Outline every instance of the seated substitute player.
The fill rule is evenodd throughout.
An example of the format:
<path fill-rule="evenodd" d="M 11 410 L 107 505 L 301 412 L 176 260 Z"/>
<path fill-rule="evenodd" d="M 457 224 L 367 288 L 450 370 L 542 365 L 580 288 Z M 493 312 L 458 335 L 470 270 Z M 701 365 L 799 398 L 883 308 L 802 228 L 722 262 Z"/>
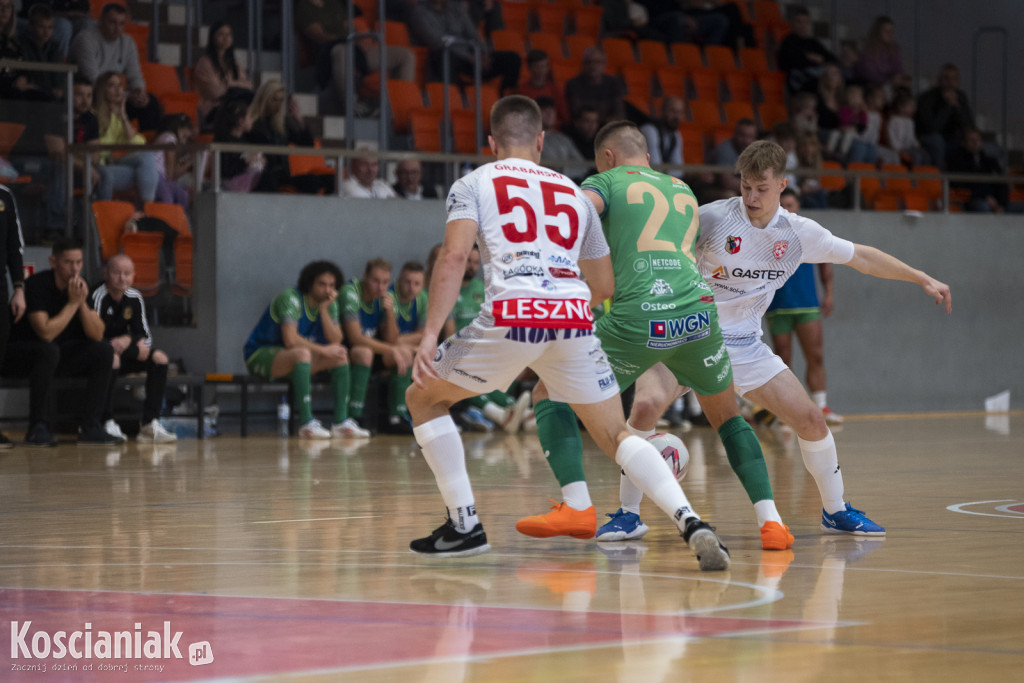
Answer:
<path fill-rule="evenodd" d="M 764 550 L 786 550 L 794 541 L 777 511 L 762 451 L 752 428 L 740 417 L 735 397 L 729 356 L 726 352 L 711 291 L 694 264 L 694 247 L 699 231 L 696 197 L 683 181 L 650 168 L 646 138 L 632 122 L 620 121 L 603 126 L 595 139 L 595 161 L 600 173 L 585 180 L 582 191 L 599 213 L 615 271 L 615 287 L 609 312 L 601 316 L 595 328 L 621 389 L 629 388 L 646 369 L 662 362 L 678 380 L 694 386 L 711 425 L 718 431 L 729 461 L 753 504 Z M 538 437 L 561 487 L 564 501 L 549 513 L 520 519 L 515 528 L 523 534 L 541 538 L 561 535 L 610 541 L 641 538 L 648 530 L 638 517 L 640 499 L 626 502 L 599 531 L 584 476 L 582 443 L 574 414 L 565 403 L 546 399 L 545 381 L 534 389 Z M 627 426 L 635 436 L 650 437 L 655 429 L 639 430 L 631 418 Z"/>
<path fill-rule="evenodd" d="M 348 415 L 350 377 L 348 352 L 342 344 L 343 334 L 339 321 L 338 291 L 337 286 L 343 279 L 340 269 L 330 261 L 315 261 L 304 266 L 299 276 L 297 287 L 284 290 L 269 305 L 252 331 L 244 349 L 247 370 L 251 373 L 269 379 L 288 377 L 291 382 L 301 425 L 298 437 L 309 439 L 329 439 L 333 437 L 364 437 L 369 436 Z M 313 417 L 311 399 L 312 375 L 322 371 L 329 371 L 331 390 L 334 400 L 334 419 L 330 432 Z"/>
<path fill-rule="evenodd" d="M 89 305 L 88 286 L 82 277 L 83 254 L 81 241 L 69 238 L 54 242 L 49 259 L 51 269 L 37 273 L 25 280 L 26 315 L 14 326 L 0 375 L 30 378 L 29 422 L 25 446 L 46 447 L 58 445 L 50 430 L 52 380 L 54 376 L 78 376 L 87 378 L 86 389 L 78 408 L 78 444 L 108 446 L 123 444 L 124 439 L 104 431 L 101 420 L 106 404 L 112 372 L 113 349 L 103 338 L 103 321 Z"/>
<path fill-rule="evenodd" d="M 130 257 L 119 253 L 108 260 L 104 270 L 104 282 L 92 293 L 92 306 L 104 322 L 104 337 L 114 350 L 113 367 L 116 375 L 138 372 L 146 372 L 145 399 L 143 403 L 142 424 L 137 437 L 139 442 L 167 443 L 177 441 L 177 436 L 165 429 L 159 420 L 167 383 L 168 357 L 163 351 L 151 348 L 153 340 L 146 316 L 144 299 L 140 292 L 132 287 L 136 269 Z M 123 437 L 120 427 L 110 414 L 110 399 L 107 400 L 104 428 L 107 433 Z"/>
<path fill-rule="evenodd" d="M 489 550 L 483 527 L 479 522 L 462 442 L 447 409 L 452 403 L 508 384 L 528 365 L 545 381 L 553 398 L 571 403 L 601 449 L 627 471 L 674 521 L 704 571 L 727 569 L 730 555 L 713 531 L 693 510 L 667 464 L 653 446 L 627 431 L 614 375 L 593 331 L 590 304 L 605 300 L 613 288 L 613 271 L 594 207 L 568 177 L 539 166 L 544 137 L 538 105 L 522 95 L 500 99 L 491 109 L 491 148 L 498 158 L 455 182 L 447 199 L 448 220 L 443 248 L 431 283 L 429 316 L 414 363 L 414 382 L 406 397 L 415 424 L 415 436 L 436 479 L 448 512 L 448 520 L 430 535 L 409 544 L 414 552 L 442 556 L 471 556 Z M 479 242 L 485 277 L 486 298 L 477 320 L 438 347 L 435 340 L 457 297 L 461 276 L 474 241 Z M 501 256 L 514 251 L 534 252 L 511 268 Z"/>
<path fill-rule="evenodd" d="M 827 405 L 826 374 L 824 362 L 822 318 L 830 315 L 833 307 L 833 280 L 831 263 L 816 264 L 824 292 L 820 305 L 814 278 L 814 265 L 805 263 L 800 265 L 787 282 L 776 291 L 766 315 L 774 351 L 789 368 L 792 364 L 792 334 L 795 333 L 804 356 L 806 366 L 805 383 L 812 398 L 822 411 L 827 424 L 834 425 L 843 424 L 842 416 L 832 411 Z M 780 206 L 795 215 L 800 209 L 799 196 L 788 186 L 782 193 L 780 199 Z"/>
<path fill-rule="evenodd" d="M 391 263 L 382 258 L 375 258 L 366 263 L 362 280 L 353 277 L 342 289 L 341 296 L 342 323 L 348 342 L 352 363 L 352 385 L 349 408 L 350 413 L 355 420 L 362 420 L 368 385 L 375 357 L 379 357 L 382 366 L 390 368 L 400 376 L 407 374 L 411 367 L 413 350 L 399 341 L 399 330 L 394 309 L 394 298 L 388 294 L 392 268 Z"/>
<path fill-rule="evenodd" d="M 821 527 L 825 532 L 870 536 L 883 536 L 886 530 L 844 500 L 844 487 L 834 439 L 818 406 L 811 400 L 797 378 L 761 339 L 761 320 L 771 295 L 804 262 L 842 263 L 871 276 L 916 283 L 948 313 L 952 312 L 949 286 L 877 249 L 838 238 L 812 220 L 789 212 L 780 206 L 780 196 L 787 184 L 785 176 L 786 153 L 779 145 L 766 141 L 755 142 L 741 154 L 736 166 L 741 178 L 741 196 L 708 204 L 700 208 L 701 233 L 697 250 L 697 263 L 704 278 L 713 288 L 738 392 L 771 412 L 796 432 L 804 463 L 816 482 L 823 505 Z M 641 382 L 631 418 L 638 427 L 653 428 L 666 406 L 686 389 L 678 387 L 664 367 L 655 366 L 647 383 Z M 622 480 L 619 491 L 625 494 L 631 484 Z"/>
<path fill-rule="evenodd" d="M 402 266 L 397 281 L 389 287 L 389 293 L 393 300 L 393 308 L 399 330 L 398 344 L 406 346 L 413 354 L 422 339 L 428 303 L 427 293 L 424 289 L 424 267 L 420 262 L 409 261 Z M 411 383 L 411 366 L 403 375 L 392 371 L 389 383 L 389 421 L 386 429 L 389 433 L 412 434 L 412 427 L 405 401 L 405 393 Z"/>

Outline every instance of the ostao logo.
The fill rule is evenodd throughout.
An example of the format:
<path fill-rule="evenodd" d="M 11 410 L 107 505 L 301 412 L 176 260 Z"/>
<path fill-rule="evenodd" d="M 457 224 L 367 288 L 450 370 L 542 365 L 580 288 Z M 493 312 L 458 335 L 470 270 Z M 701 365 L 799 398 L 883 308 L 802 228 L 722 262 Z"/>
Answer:
<path fill-rule="evenodd" d="M 644 311 L 658 311 L 673 310 L 677 307 L 675 303 L 666 303 L 646 302 L 646 301 L 641 304 L 641 309 Z"/>

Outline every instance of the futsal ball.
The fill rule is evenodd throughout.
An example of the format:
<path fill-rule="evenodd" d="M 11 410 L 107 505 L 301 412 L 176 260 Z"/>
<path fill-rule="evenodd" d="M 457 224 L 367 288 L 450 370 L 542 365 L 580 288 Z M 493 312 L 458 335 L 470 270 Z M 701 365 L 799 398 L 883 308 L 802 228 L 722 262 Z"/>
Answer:
<path fill-rule="evenodd" d="M 675 435 L 668 433 L 656 433 L 647 439 L 659 452 L 668 464 L 678 480 L 682 480 L 686 474 L 689 462 L 689 453 L 684 443 Z"/>

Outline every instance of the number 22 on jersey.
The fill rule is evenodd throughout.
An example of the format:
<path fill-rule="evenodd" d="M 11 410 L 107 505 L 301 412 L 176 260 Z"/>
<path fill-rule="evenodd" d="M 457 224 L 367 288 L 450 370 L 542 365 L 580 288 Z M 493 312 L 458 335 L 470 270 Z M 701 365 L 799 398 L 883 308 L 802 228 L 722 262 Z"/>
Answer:
<path fill-rule="evenodd" d="M 673 195 L 671 205 L 663 192 L 649 182 L 639 181 L 630 184 L 627 190 L 627 203 L 632 204 L 645 204 L 645 197 L 651 197 L 653 204 L 647 220 L 637 241 L 637 252 L 658 251 L 683 252 L 690 260 L 695 262 L 694 245 L 699 233 L 699 218 L 697 200 L 688 192 L 678 192 Z M 675 242 L 657 238 L 667 221 L 674 226 L 685 226 L 679 246 Z M 679 233 L 678 229 L 672 231 L 674 237 Z"/>
<path fill-rule="evenodd" d="M 497 176 L 493 180 L 498 209 L 502 217 L 509 216 L 513 219 L 501 226 L 505 238 L 511 243 L 534 242 L 538 237 L 538 221 L 534 207 L 537 191 L 527 179 L 504 176 Z M 565 195 L 575 199 L 576 193 L 572 187 L 548 181 L 538 181 L 542 200 L 545 233 L 550 241 L 568 250 L 572 248 L 578 238 L 580 217 L 574 203 L 565 201 Z M 568 234 L 564 233 L 562 226 L 547 219 L 557 219 L 561 214 L 566 217 Z M 518 214 L 514 213 L 517 208 L 522 211 Z"/>

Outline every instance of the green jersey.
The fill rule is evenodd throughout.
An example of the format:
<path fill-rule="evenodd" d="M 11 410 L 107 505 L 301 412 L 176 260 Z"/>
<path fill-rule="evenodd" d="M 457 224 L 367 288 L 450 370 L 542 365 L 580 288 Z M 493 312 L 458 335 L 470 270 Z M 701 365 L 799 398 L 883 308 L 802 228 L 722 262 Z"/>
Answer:
<path fill-rule="evenodd" d="M 405 304 L 401 302 L 393 284 L 389 289 L 389 294 L 393 301 L 393 308 L 396 318 L 400 334 L 411 334 L 423 328 L 426 320 L 428 297 L 427 292 L 423 290 L 414 298 Z"/>
<path fill-rule="evenodd" d="M 456 330 L 460 330 L 470 324 L 478 315 L 485 299 L 485 286 L 482 280 L 475 278 L 462 285 L 458 298 L 452 310 L 452 317 L 455 323 Z"/>
<path fill-rule="evenodd" d="M 665 320 L 714 310 L 712 291 L 702 278 L 695 264 L 695 247 L 699 233 L 698 203 L 691 190 L 683 181 L 642 166 L 621 166 L 588 178 L 581 187 L 595 192 L 603 198 L 602 227 L 611 251 L 615 283 L 610 315 L 624 321 Z M 681 323 L 674 329 L 667 329 L 665 342 L 681 341 L 697 330 L 692 329 L 696 323 Z"/>

